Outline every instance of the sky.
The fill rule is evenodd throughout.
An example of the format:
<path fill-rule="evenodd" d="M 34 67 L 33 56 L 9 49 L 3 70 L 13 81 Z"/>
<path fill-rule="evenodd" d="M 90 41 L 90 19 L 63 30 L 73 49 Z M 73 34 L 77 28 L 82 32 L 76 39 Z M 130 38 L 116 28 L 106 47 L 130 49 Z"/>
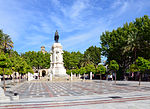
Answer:
<path fill-rule="evenodd" d="M 54 34 L 57 29 L 60 37 L 59 42 L 63 45 L 63 49 L 69 51 L 69 52 L 74 51 L 79 51 L 83 53 L 86 49 L 93 45 L 94 46 L 100 47 L 100 35 L 107 30 L 110 31 L 119 27 L 128 22 L 134 21 L 138 17 L 142 17 L 146 15 L 150 16 L 150 0 L 0 0 L 0 29 L 2 29 L 4 33 L 9 34 L 12 39 L 14 43 L 14 49 L 19 53 L 23 53 L 29 51 L 40 51 L 40 46 L 45 46 L 47 51 L 49 52 L 54 41 Z"/>

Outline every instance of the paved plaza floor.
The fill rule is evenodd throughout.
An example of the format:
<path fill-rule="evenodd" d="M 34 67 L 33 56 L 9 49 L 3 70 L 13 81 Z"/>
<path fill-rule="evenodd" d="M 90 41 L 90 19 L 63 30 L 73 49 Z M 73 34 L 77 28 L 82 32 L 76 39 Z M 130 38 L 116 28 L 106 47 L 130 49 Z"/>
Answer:
<path fill-rule="evenodd" d="M 55 82 L 41 81 L 25 82 L 13 88 L 13 92 L 15 92 L 19 94 L 19 100 L 17 101 L 6 102 L 0 103 L 0 108 L 15 108 L 19 109 L 28 108 L 49 108 L 72 109 L 95 109 L 93 108 L 100 109 L 121 109 L 119 108 L 126 109 L 150 109 L 150 82 L 142 82 L 141 86 L 138 86 L 138 82 L 122 81 L 117 81 L 117 83 L 115 86 L 114 81 L 96 81 L 92 80 L 94 81 L 82 82 L 83 81 L 77 82 Z"/>

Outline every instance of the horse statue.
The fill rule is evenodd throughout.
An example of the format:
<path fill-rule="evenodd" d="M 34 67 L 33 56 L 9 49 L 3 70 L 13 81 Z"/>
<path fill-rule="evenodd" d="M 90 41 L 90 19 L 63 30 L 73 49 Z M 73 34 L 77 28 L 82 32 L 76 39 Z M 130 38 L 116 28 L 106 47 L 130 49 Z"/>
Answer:
<path fill-rule="evenodd" d="M 56 43 L 58 43 L 59 37 L 57 30 L 56 30 L 54 39 Z"/>

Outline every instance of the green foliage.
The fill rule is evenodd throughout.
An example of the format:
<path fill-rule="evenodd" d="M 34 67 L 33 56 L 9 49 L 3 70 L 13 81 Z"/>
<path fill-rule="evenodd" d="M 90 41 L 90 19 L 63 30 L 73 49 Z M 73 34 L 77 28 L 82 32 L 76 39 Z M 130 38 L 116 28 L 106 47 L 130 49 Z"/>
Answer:
<path fill-rule="evenodd" d="M 86 70 L 86 73 L 90 73 L 91 72 L 95 73 L 96 71 L 95 70 L 95 66 L 93 64 L 89 65 L 91 64 L 87 64 L 86 68 L 85 66 Z"/>
<path fill-rule="evenodd" d="M 0 30 L 0 52 L 4 51 L 2 52 L 7 53 L 13 48 L 13 43 L 9 35 L 5 34 L 4 34 L 2 30 Z"/>
<path fill-rule="evenodd" d="M 136 20 L 132 22 L 124 24 L 123 27 L 119 27 L 111 32 L 107 31 L 100 36 L 101 43 L 102 49 L 102 55 L 106 56 L 108 60 L 109 63 L 111 59 L 112 60 L 116 60 L 118 62 L 120 69 L 119 67 L 120 72 L 124 72 L 128 69 L 131 64 L 135 63 L 135 61 L 137 58 L 138 57 L 142 57 L 146 59 L 150 59 L 150 36 L 149 38 L 150 30 L 150 20 L 148 16 L 146 14 L 144 17 L 140 18 L 136 18 Z"/>
<path fill-rule="evenodd" d="M 31 66 L 29 64 L 28 66 L 27 64 L 26 69 L 27 74 L 29 72 L 33 74 L 34 72 Z"/>
<path fill-rule="evenodd" d="M 113 61 L 110 61 L 109 68 L 110 70 L 115 71 L 119 70 L 119 66 L 117 62 L 115 60 L 111 60 Z"/>
<path fill-rule="evenodd" d="M 72 53 L 65 51 L 64 52 L 63 56 L 64 64 L 65 68 L 68 69 L 73 69 L 80 68 L 80 61 L 82 60 L 83 56 L 84 55 L 79 52 L 80 51 L 76 52 L 70 52 Z"/>
<path fill-rule="evenodd" d="M 8 59 L 8 54 L 4 55 L 6 54 L 1 53 L 0 56 L 0 67 L 3 68 L 10 68 L 12 64 L 9 58 Z"/>
<path fill-rule="evenodd" d="M 4 34 L 2 30 L 0 30 L 0 74 L 2 74 L 9 75 L 13 73 L 13 71 L 19 72 L 20 74 L 24 74 L 28 72 L 34 73 L 33 72 L 33 71 L 31 67 L 27 64 L 25 60 L 21 58 L 17 52 L 12 50 L 13 46 L 13 43 L 9 35 L 5 34 Z"/>
<path fill-rule="evenodd" d="M 0 56 L 0 65 L 1 71 L 0 69 L 1 73 L 0 73 L 1 75 L 4 68 L 4 72 L 3 73 L 5 74 L 9 74 L 13 72 L 8 72 L 12 69 L 10 69 L 12 65 L 12 64 L 9 58 L 8 59 L 8 54 L 1 53 Z"/>
<path fill-rule="evenodd" d="M 13 72 L 11 68 L 4 68 L 5 75 L 11 75 Z"/>
<path fill-rule="evenodd" d="M 37 52 L 31 51 L 33 52 L 30 51 L 28 52 L 23 53 L 25 54 L 21 54 L 21 56 L 27 63 L 29 65 L 33 68 L 39 69 L 43 69 L 46 68 L 46 69 L 50 67 L 50 54 L 46 53 L 44 55 L 41 51 Z"/>
<path fill-rule="evenodd" d="M 67 69 L 66 73 L 69 75 L 71 75 L 71 73 L 72 71 L 68 69 Z"/>
<path fill-rule="evenodd" d="M 137 66 L 140 71 L 143 72 L 146 70 L 149 70 L 150 68 L 150 61 L 147 60 L 141 57 L 138 57 L 138 59 L 136 61 Z"/>
<path fill-rule="evenodd" d="M 138 72 L 139 70 L 138 66 L 135 64 L 131 64 L 133 65 L 130 65 L 129 71 L 132 72 Z"/>
<path fill-rule="evenodd" d="M 79 70 L 79 72 L 82 76 L 85 72 L 86 74 L 86 68 L 85 67 L 81 67 Z"/>
<path fill-rule="evenodd" d="M 0 30 L 0 53 L 2 49 L 2 42 L 3 32 L 4 31 Z"/>
<path fill-rule="evenodd" d="M 102 65 L 98 65 L 98 67 L 96 69 L 96 73 L 103 74 L 107 73 L 106 72 L 106 68 Z"/>
<path fill-rule="evenodd" d="M 71 70 L 73 74 L 76 74 L 76 69 L 73 69 Z"/>
<path fill-rule="evenodd" d="M 94 64 L 95 66 L 99 65 L 97 64 L 101 62 L 101 49 L 100 48 L 95 46 L 95 47 L 92 46 L 88 48 L 84 53 L 84 58 L 83 63 L 84 61 L 84 66 L 86 66 L 88 64 Z"/>
<path fill-rule="evenodd" d="M 100 48 L 95 46 L 95 47 L 92 46 L 88 48 L 84 53 L 85 54 L 80 53 L 79 51 L 77 52 L 71 52 L 71 53 L 67 51 L 64 51 L 63 57 L 64 61 L 64 65 L 66 69 L 74 69 L 82 67 L 87 65 L 88 64 L 94 64 L 95 66 L 99 65 L 97 64 L 100 63 L 101 59 L 101 52 Z"/>
<path fill-rule="evenodd" d="M 4 74 L 3 73 L 3 70 L 0 66 L 0 75 Z"/>

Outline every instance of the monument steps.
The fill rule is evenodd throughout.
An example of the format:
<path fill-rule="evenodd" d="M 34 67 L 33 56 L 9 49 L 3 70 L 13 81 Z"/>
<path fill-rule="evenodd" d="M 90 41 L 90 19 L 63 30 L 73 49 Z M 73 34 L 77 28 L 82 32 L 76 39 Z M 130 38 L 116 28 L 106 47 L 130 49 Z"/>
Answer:
<path fill-rule="evenodd" d="M 70 76 L 66 76 L 62 77 L 64 76 L 60 77 L 55 76 L 52 78 L 52 82 L 70 82 L 70 81 L 74 82 L 79 81 L 80 81 L 82 80 L 77 77 L 72 77 L 72 80 L 71 79 L 71 77 Z M 49 77 L 43 77 L 45 78 L 41 78 L 40 80 L 45 81 L 51 81 Z"/>

